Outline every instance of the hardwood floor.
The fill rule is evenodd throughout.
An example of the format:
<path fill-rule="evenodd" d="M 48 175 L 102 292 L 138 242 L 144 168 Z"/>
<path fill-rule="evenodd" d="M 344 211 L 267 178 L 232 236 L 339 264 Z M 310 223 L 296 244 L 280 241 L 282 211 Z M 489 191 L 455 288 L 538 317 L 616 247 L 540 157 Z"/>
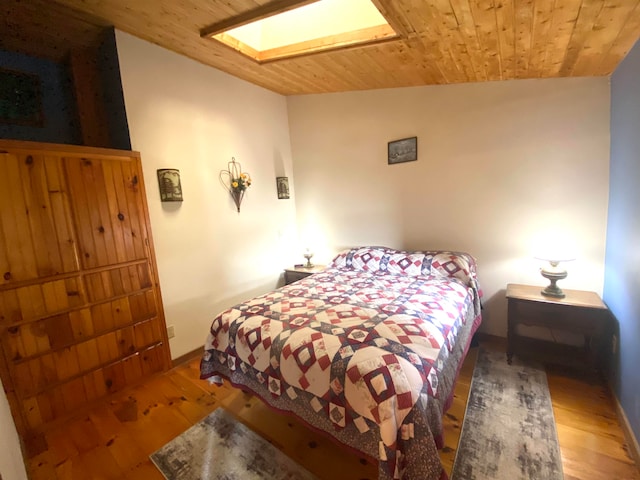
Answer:
<path fill-rule="evenodd" d="M 198 362 L 196 358 L 105 401 L 46 432 L 44 450 L 27 460 L 31 480 L 93 479 L 164 480 L 147 456 L 217 408 L 224 407 L 295 460 L 323 479 L 342 480 L 377 479 L 377 468 L 374 462 L 349 453 L 319 434 L 310 431 L 291 417 L 274 413 L 255 398 L 225 384 L 222 388 L 199 380 Z M 603 384 L 573 376 L 561 371 L 548 369 L 548 378 L 562 455 L 565 480 L 640 480 L 640 475 L 627 450 L 611 396 Z M 461 428 L 478 348 L 472 348 L 462 368 L 456 389 L 454 403 L 445 418 L 445 446 L 440 456 L 447 471 L 451 471 Z M 481 342 L 483 347 L 504 351 L 504 341 L 488 339 Z"/>

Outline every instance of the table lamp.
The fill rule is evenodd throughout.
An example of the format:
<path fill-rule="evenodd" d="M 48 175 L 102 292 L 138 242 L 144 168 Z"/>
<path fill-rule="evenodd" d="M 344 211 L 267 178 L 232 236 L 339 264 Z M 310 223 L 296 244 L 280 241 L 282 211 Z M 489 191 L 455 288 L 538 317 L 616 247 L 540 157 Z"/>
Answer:
<path fill-rule="evenodd" d="M 307 248 L 302 256 L 306 259 L 306 263 L 304 264 L 304 268 L 313 268 L 314 264 L 311 263 L 311 259 L 314 255 L 312 251 L 311 252 L 309 248 Z"/>
<path fill-rule="evenodd" d="M 560 266 L 560 263 L 575 260 L 571 257 L 566 255 L 545 254 L 534 257 L 537 259 L 545 261 L 549 263 L 540 268 L 540 272 L 542 276 L 550 281 L 549 285 L 541 291 L 541 294 L 547 296 L 557 298 L 564 298 L 565 296 L 564 292 L 557 286 L 557 281 L 567 277 L 567 272 L 564 268 Z"/>

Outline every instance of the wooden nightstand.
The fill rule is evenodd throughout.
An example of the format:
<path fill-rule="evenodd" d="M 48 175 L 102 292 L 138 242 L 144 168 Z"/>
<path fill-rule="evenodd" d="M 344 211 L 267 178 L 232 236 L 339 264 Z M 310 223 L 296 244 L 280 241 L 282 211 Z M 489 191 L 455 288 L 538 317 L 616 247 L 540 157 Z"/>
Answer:
<path fill-rule="evenodd" d="M 603 370 L 603 357 L 611 329 L 611 313 L 597 293 L 577 290 L 563 290 L 566 295 L 562 300 L 540 294 L 543 287 L 513 284 L 509 284 L 507 288 L 508 312 L 507 359 L 510 364 L 514 354 L 533 352 L 551 363 L 560 363 L 575 366 L 587 364 L 596 370 Z M 520 325 L 543 327 L 553 331 L 569 332 L 584 336 L 584 346 L 575 346 L 562 344 L 526 337 L 517 332 Z"/>
<path fill-rule="evenodd" d="M 292 283 L 307 277 L 308 276 L 321 271 L 325 269 L 325 265 L 315 265 L 311 268 L 303 267 L 296 267 L 286 268 L 284 273 L 285 285 L 288 285 Z"/>

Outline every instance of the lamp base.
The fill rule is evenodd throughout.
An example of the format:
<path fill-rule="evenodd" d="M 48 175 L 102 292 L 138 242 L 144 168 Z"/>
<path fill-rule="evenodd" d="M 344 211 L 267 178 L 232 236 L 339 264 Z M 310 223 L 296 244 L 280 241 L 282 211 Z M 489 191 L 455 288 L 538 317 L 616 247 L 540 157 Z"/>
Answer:
<path fill-rule="evenodd" d="M 565 296 L 564 292 L 557 286 L 557 281 L 563 279 L 567 277 L 567 272 L 563 270 L 557 268 L 557 264 L 555 265 L 551 264 L 554 266 L 551 268 L 542 268 L 540 272 L 543 277 L 548 279 L 550 283 L 546 288 L 541 291 L 541 294 L 547 296 L 557 298 L 564 298 Z"/>
<path fill-rule="evenodd" d="M 303 255 L 306 260 L 306 265 L 305 263 L 304 268 L 313 268 L 315 265 L 311 263 L 311 259 L 313 256 L 313 254 L 311 253 L 306 253 Z"/>
<path fill-rule="evenodd" d="M 557 298 L 563 298 L 566 296 L 562 290 L 553 283 L 552 283 L 544 289 L 540 291 L 542 295 Z"/>

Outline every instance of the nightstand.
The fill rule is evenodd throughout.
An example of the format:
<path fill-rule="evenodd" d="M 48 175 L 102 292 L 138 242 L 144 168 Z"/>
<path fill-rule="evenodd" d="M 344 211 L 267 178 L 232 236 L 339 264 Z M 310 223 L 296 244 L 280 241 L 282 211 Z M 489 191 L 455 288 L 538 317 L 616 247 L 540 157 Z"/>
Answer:
<path fill-rule="evenodd" d="M 603 357 L 611 329 L 611 313 L 597 293 L 577 290 L 563 290 L 566 296 L 560 299 L 541 295 L 542 287 L 525 285 L 509 284 L 507 287 L 508 311 L 507 359 L 510 364 L 514 354 L 533 353 L 537 356 L 543 357 L 551 363 L 560 363 L 575 366 L 587 364 L 595 370 L 602 370 L 604 366 Z M 581 335 L 585 340 L 582 346 L 568 345 L 526 337 L 519 332 L 519 325 L 542 327 L 551 331 L 568 332 Z"/>
<path fill-rule="evenodd" d="M 325 269 L 325 265 L 315 265 L 311 268 L 303 267 L 298 267 L 286 268 L 284 273 L 285 285 L 288 285 L 292 283 L 307 277 L 312 274 L 317 273 Z"/>

